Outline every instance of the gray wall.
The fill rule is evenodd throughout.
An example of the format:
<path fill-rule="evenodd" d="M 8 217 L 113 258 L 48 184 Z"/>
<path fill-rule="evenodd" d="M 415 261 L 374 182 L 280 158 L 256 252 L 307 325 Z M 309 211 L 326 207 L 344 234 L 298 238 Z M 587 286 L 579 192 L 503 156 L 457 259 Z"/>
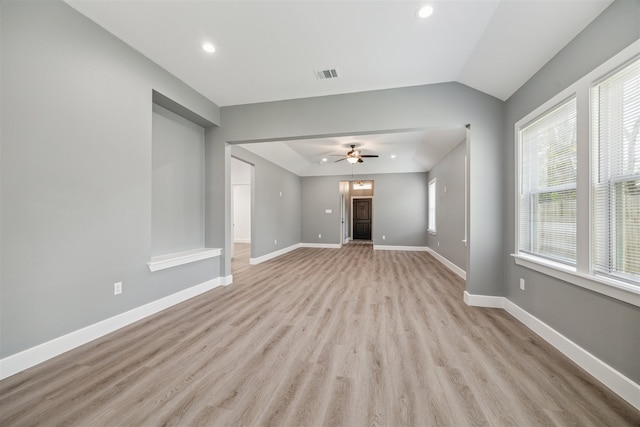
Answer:
<path fill-rule="evenodd" d="M 205 193 L 204 128 L 154 104 L 153 108 L 152 129 L 152 256 L 167 254 L 204 247 L 204 218 L 205 212 L 204 197 Z"/>
<path fill-rule="evenodd" d="M 149 272 L 146 264 L 151 256 L 152 138 L 152 89 L 160 92 L 213 123 L 219 123 L 219 111 L 217 106 L 62 2 L 1 2 L 1 9 L 2 119 L 1 140 L 1 255 L 0 357 L 5 357 L 205 281 L 220 276 L 219 260 L 207 260 L 154 273 Z M 113 282 L 123 281 L 123 294 L 113 296 Z"/>
<path fill-rule="evenodd" d="M 337 244 L 341 244 L 340 233 L 340 203 L 341 199 L 340 194 L 340 181 L 345 179 L 344 177 L 328 176 L 323 177 L 301 177 L 301 199 L 302 203 L 301 212 L 301 242 L 306 243 Z M 331 214 L 326 213 L 327 208 L 332 210 Z M 321 234 L 322 238 L 317 237 Z"/>
<path fill-rule="evenodd" d="M 385 174 L 357 175 L 357 179 L 374 180 L 373 223 L 372 237 L 374 245 L 406 246 L 426 246 L 427 212 L 427 173 L 407 173 L 405 174 Z M 317 243 L 340 244 L 340 199 L 339 182 L 352 180 L 351 176 L 328 176 L 324 177 L 302 177 L 302 243 Z M 332 214 L 326 214 L 326 209 L 332 209 Z M 322 234 L 322 238 L 318 238 L 318 234 Z M 350 195 L 356 197 L 356 193 Z M 386 239 L 382 240 L 384 234 Z"/>
<path fill-rule="evenodd" d="M 269 139 L 313 137 L 330 134 L 348 134 L 379 130 L 471 125 L 471 141 L 467 147 L 470 161 L 470 258 L 467 270 L 467 287 L 472 294 L 502 295 L 502 211 L 503 151 L 502 147 L 503 105 L 501 101 L 457 83 L 441 84 L 257 104 L 221 108 L 221 116 L 224 126 L 209 133 L 211 151 L 207 154 L 213 162 L 229 163 L 229 154 L 223 146 L 223 142 L 258 141 Z M 215 224 L 207 228 L 216 231 L 208 244 L 223 244 L 230 241 L 224 226 L 229 220 L 229 210 L 219 204 L 217 213 L 207 218 Z M 210 179 L 219 183 L 223 176 L 229 182 L 228 172 L 224 166 L 216 168 L 216 176 Z M 218 183 L 215 193 L 219 200 L 228 200 L 228 188 Z M 422 237 L 409 244 L 426 245 L 426 237 Z M 224 260 L 223 271 L 229 271 L 230 265 L 228 257 Z M 376 198 L 381 190 L 377 180 L 375 190 Z M 393 244 L 388 239 L 385 244 Z"/>
<path fill-rule="evenodd" d="M 373 238 L 375 245 L 407 246 L 416 246 L 423 247 L 427 246 L 427 173 L 409 173 L 405 174 L 385 174 L 372 176 L 375 181 L 375 187 Z M 383 235 L 387 236 L 385 240 L 381 240 Z"/>
<path fill-rule="evenodd" d="M 549 325 L 634 381 L 640 384 L 640 308 L 610 298 L 515 265 L 509 254 L 515 251 L 515 246 L 514 130 L 515 122 L 523 117 L 640 37 L 640 1 L 617 0 L 542 69 L 537 73 L 507 101 L 504 134 L 504 168 L 506 172 L 503 188 L 506 196 L 504 207 L 506 213 L 503 255 L 505 294 L 512 301 Z M 519 291 L 519 278 L 525 278 L 527 291 Z"/>
<path fill-rule="evenodd" d="M 296 175 L 238 146 L 231 146 L 231 153 L 234 157 L 254 165 L 254 184 L 252 188 L 252 201 L 251 256 L 256 258 L 287 247 L 300 243 L 300 232 L 301 187 L 300 178 Z"/>
<path fill-rule="evenodd" d="M 428 246 L 460 268 L 466 271 L 467 267 L 467 249 L 464 243 L 465 199 L 465 177 L 464 166 L 466 151 L 466 141 L 462 141 L 436 165 L 429 171 L 428 180 L 436 179 L 436 235 L 428 234 Z"/>

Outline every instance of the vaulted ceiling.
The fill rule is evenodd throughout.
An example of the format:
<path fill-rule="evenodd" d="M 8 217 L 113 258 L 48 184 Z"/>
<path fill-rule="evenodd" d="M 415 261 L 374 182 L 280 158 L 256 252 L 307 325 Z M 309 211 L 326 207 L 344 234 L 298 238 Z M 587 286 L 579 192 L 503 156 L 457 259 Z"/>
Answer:
<path fill-rule="evenodd" d="M 286 1 L 206 1 L 65 0 L 73 7 L 219 105 L 227 106 L 456 81 L 505 101 L 613 1 L 611 0 L 496 0 L 372 1 L 363 0 L 341 1 L 290 0 Z M 298 170 L 298 174 L 326 174 L 315 166 L 326 152 L 342 152 L 353 139 L 344 139 L 315 141 L 326 150 L 289 142 L 280 142 L 273 150 L 288 150 L 286 157 L 300 156 L 306 160 L 306 172 Z M 376 138 L 355 141 L 386 156 L 410 151 L 425 152 L 411 148 L 385 152 L 385 135 Z M 407 168 L 427 168 L 432 160 L 417 156 Z M 317 79 L 316 70 L 337 70 L 337 78 Z M 416 12 L 425 4 L 433 6 L 433 14 L 423 20 Z M 213 53 L 204 52 L 202 46 L 206 41 L 216 47 Z M 412 144 L 425 139 L 424 133 L 416 132 Z M 387 164 L 386 171 L 401 169 Z M 287 169 L 297 169 L 292 163 Z"/>

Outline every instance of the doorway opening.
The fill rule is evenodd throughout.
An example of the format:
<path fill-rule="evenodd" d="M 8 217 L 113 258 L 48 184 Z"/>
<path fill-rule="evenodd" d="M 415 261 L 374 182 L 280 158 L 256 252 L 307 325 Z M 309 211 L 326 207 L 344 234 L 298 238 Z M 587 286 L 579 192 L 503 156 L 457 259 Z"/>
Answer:
<path fill-rule="evenodd" d="M 252 195 L 254 171 L 254 166 L 239 159 L 232 157 L 231 162 L 231 238 L 232 244 L 231 248 L 232 268 L 234 263 L 248 264 L 251 255 L 252 217 Z"/>
<path fill-rule="evenodd" d="M 341 209 L 340 234 L 342 238 L 341 244 L 346 244 L 350 242 L 367 243 L 372 243 L 373 239 L 374 191 L 374 180 L 352 180 L 352 181 L 340 181 Z"/>

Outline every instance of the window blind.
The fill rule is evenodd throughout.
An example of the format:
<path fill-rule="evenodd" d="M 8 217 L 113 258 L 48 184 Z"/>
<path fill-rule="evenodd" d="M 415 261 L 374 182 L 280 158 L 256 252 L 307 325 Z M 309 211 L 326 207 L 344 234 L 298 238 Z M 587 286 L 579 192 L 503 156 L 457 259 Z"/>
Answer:
<path fill-rule="evenodd" d="M 519 130 L 520 175 L 519 226 L 519 251 L 528 253 L 575 265 L 576 255 L 576 171 L 577 167 L 576 148 L 576 99 L 573 97 Z"/>
<path fill-rule="evenodd" d="M 593 178 L 592 197 L 592 267 L 596 273 L 614 276 L 640 284 L 640 59 L 636 59 L 592 88 L 591 104 Z"/>

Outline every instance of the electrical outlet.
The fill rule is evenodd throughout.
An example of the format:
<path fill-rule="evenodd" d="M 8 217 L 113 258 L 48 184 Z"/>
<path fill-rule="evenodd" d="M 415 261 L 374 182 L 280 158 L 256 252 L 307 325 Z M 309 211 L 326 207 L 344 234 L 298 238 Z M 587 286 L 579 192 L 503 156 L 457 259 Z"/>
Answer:
<path fill-rule="evenodd" d="M 520 278 L 520 289 L 524 291 L 525 289 L 525 280 L 522 278 Z"/>
<path fill-rule="evenodd" d="M 320 234 L 318 234 L 318 238 L 321 239 L 322 237 L 322 235 Z"/>
<path fill-rule="evenodd" d="M 384 234 L 382 237 L 382 240 L 385 240 L 386 238 L 386 237 Z"/>
<path fill-rule="evenodd" d="M 437 244 L 438 248 L 440 246 L 440 242 L 438 240 Z"/>
<path fill-rule="evenodd" d="M 114 283 L 114 295 L 118 295 L 122 293 L 122 282 L 116 282 L 118 283 Z"/>
<path fill-rule="evenodd" d="M 277 239 L 274 240 L 274 245 L 277 245 Z"/>

